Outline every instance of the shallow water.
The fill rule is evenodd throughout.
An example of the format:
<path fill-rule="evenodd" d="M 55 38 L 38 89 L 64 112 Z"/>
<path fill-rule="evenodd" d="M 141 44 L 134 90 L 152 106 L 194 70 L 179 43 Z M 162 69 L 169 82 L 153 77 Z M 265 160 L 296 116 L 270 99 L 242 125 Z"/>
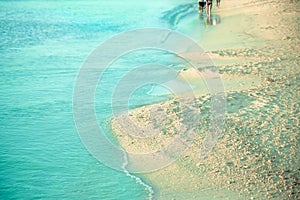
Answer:
<path fill-rule="evenodd" d="M 0 74 L 0 170 L 0 197 L 4 199 L 27 198 L 45 198 L 84 199 L 89 198 L 112 199 L 144 199 L 150 194 L 142 183 L 122 172 L 113 170 L 99 162 L 86 151 L 79 138 L 73 121 L 72 106 L 72 95 L 74 83 L 78 70 L 91 51 L 106 39 L 117 33 L 135 28 L 152 27 L 171 28 L 193 36 L 201 33 L 204 24 L 198 23 L 193 31 L 189 30 L 198 19 L 193 17 L 197 8 L 188 1 L 139 1 L 135 0 L 119 1 L 19 1 L 0 1 L 0 51 L 1 55 L 0 64 L 1 69 Z M 109 91 L 124 72 L 131 58 L 124 58 L 107 72 L 107 76 L 102 85 Z M 154 95 L 149 95 L 150 88 L 144 87 L 140 92 L 136 99 L 131 101 L 131 107 L 163 100 Z M 105 107 L 106 103 L 96 103 L 97 116 L 100 124 L 106 126 L 108 135 L 109 131 L 106 123 L 110 117 L 111 111 Z M 162 57 L 164 64 L 171 65 L 174 58 L 170 55 L 168 58 Z M 105 102 L 109 100 L 110 96 L 101 97 L 98 102 Z M 123 66 L 123 70 L 113 70 Z M 186 26 L 180 25 L 186 20 Z M 151 59 L 151 55 L 147 54 L 147 58 Z M 141 54 L 137 58 L 145 57 Z"/>

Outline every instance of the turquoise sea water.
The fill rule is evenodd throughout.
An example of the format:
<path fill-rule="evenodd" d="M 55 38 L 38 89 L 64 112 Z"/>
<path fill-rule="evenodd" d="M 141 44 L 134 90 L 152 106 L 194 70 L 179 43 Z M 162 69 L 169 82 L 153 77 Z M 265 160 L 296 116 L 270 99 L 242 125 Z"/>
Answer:
<path fill-rule="evenodd" d="M 169 28 L 181 31 L 192 36 L 199 35 L 202 25 L 197 23 L 196 5 L 190 1 L 169 0 L 165 1 L 143 1 L 133 0 L 119 1 L 115 0 L 107 1 L 33 1 L 21 0 L 19 1 L 0 1 L 0 148 L 0 199 L 146 199 L 149 195 L 149 188 L 122 172 L 113 170 L 99 162 L 87 152 L 80 140 L 73 120 L 72 107 L 72 93 L 78 70 L 88 55 L 102 42 L 115 34 L 136 28 L 151 27 Z M 132 107 L 161 100 L 155 95 L 149 96 L 152 88 L 146 88 L 141 93 L 146 100 L 141 99 L 131 102 Z M 108 120 L 110 116 L 110 111 L 105 112 L 105 104 L 98 103 L 99 112 L 97 117 L 101 124 Z M 119 75 L 120 70 L 111 70 L 106 82 L 108 86 L 116 82 Z M 172 62 L 170 57 L 164 62 Z M 96 102 L 105 102 L 105 98 Z"/>

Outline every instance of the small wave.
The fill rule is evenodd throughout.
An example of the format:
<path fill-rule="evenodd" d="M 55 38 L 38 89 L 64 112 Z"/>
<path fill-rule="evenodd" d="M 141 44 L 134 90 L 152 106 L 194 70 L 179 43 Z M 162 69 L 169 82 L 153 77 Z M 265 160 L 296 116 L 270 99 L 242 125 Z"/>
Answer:
<path fill-rule="evenodd" d="M 127 176 L 135 180 L 137 184 L 139 184 L 144 187 L 148 194 L 148 198 L 146 199 L 150 200 L 153 200 L 154 198 L 154 191 L 153 187 L 145 182 L 139 177 L 132 174 L 128 171 L 126 167 L 127 167 L 128 163 L 127 153 L 123 149 L 124 155 L 124 160 L 125 160 L 122 166 L 123 171 L 126 175 Z"/>
<path fill-rule="evenodd" d="M 176 27 L 180 21 L 181 20 L 185 17 L 195 12 L 195 8 L 196 4 L 194 3 L 191 3 L 187 4 L 182 4 L 170 10 L 164 12 L 162 18 L 164 20 L 168 21 L 170 25 L 172 28 L 176 28 Z"/>
<path fill-rule="evenodd" d="M 154 96 L 163 96 L 172 94 L 172 92 L 171 92 L 167 89 L 162 86 L 157 85 L 153 85 L 149 91 L 148 90 L 147 95 Z"/>
<path fill-rule="evenodd" d="M 148 90 L 147 95 L 151 95 L 153 93 L 155 86 L 153 85 L 149 91 Z"/>

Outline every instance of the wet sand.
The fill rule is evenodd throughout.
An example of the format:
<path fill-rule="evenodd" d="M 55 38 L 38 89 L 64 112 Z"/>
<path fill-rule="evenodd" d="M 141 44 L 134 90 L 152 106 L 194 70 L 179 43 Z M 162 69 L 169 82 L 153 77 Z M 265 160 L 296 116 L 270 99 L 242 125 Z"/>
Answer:
<path fill-rule="evenodd" d="M 208 91 L 202 90 L 204 82 L 194 69 L 190 69 L 180 72 L 181 76 L 187 79 L 200 89 L 195 89 L 201 117 L 200 124 L 197 128 L 196 135 L 193 141 L 180 157 L 170 165 L 156 171 L 142 175 L 157 187 L 159 199 L 300 199 L 299 112 L 299 85 L 300 81 L 299 54 L 299 1 L 276 2 L 272 1 L 247 1 L 223 0 L 220 9 L 214 8 L 212 12 L 222 16 L 222 23 L 204 33 L 204 37 L 199 43 L 210 55 L 219 70 L 226 91 L 227 113 L 223 131 L 212 151 L 202 160 L 199 156 L 205 135 L 208 131 L 209 125 L 210 95 Z M 129 112 L 129 119 L 140 127 L 148 127 L 149 132 L 155 129 L 155 135 L 150 139 L 137 138 L 126 134 L 126 130 L 130 129 L 128 121 L 121 115 L 112 120 L 112 127 L 119 142 L 126 151 L 133 153 L 150 153 L 168 144 L 181 128 L 180 111 L 175 99 L 163 103 L 142 107 Z M 167 119 L 161 118 L 164 125 L 153 124 L 151 113 L 155 109 L 168 113 Z M 158 111 L 157 118 L 161 117 Z"/>

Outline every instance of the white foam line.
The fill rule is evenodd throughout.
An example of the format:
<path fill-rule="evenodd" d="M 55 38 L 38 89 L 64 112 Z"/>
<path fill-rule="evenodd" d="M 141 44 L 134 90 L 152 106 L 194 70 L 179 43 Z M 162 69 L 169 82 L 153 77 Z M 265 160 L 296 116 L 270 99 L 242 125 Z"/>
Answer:
<path fill-rule="evenodd" d="M 126 168 L 126 167 L 128 164 L 127 154 L 122 148 L 122 150 L 124 154 L 124 158 L 125 162 L 123 163 L 122 168 L 124 172 L 126 175 L 127 176 L 135 180 L 136 182 L 137 183 L 143 186 L 148 193 L 148 200 L 154 200 L 154 191 L 152 187 L 148 184 L 144 182 L 141 178 L 134 175 L 129 172 Z"/>

